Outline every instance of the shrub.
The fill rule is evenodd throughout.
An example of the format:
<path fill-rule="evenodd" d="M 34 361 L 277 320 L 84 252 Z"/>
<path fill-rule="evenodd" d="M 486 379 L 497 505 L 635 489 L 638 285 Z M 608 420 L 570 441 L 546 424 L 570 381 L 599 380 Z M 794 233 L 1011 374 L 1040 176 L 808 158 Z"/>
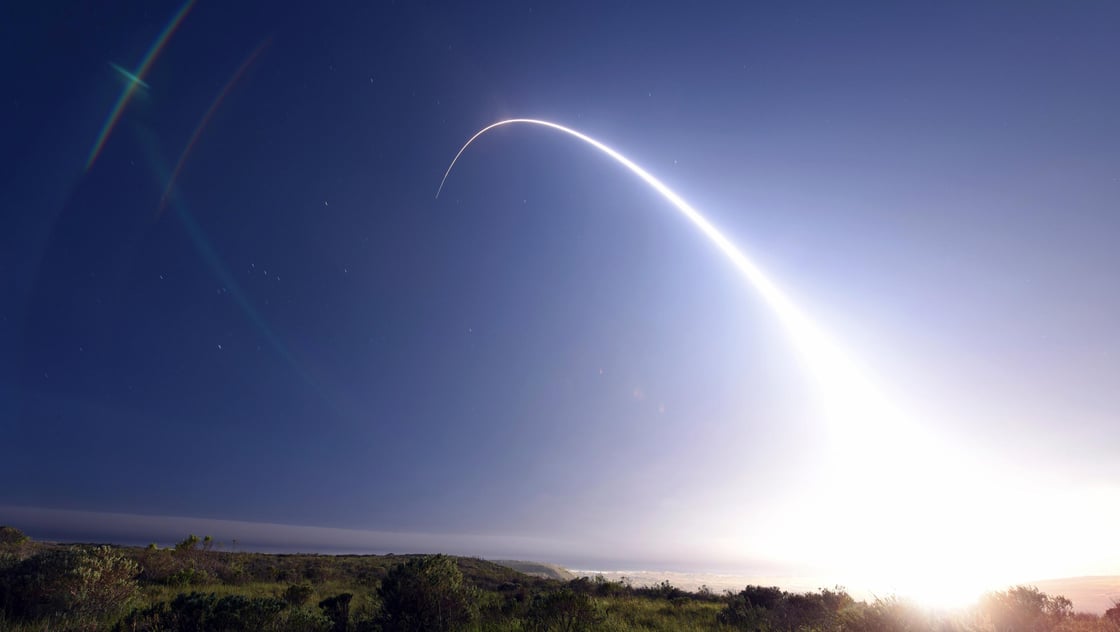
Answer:
<path fill-rule="evenodd" d="M 283 595 L 283 600 L 292 606 L 301 606 L 306 604 L 309 600 L 314 591 L 313 587 L 308 583 L 290 585 L 285 591 Z"/>
<path fill-rule="evenodd" d="M 772 612 L 777 608 L 786 594 L 778 587 L 764 587 L 749 585 L 737 594 L 729 594 L 727 598 L 727 605 L 717 615 L 718 622 L 743 629 L 768 629 L 772 624 Z"/>
<path fill-rule="evenodd" d="M 333 632 L 346 632 L 348 626 L 350 615 L 350 605 L 353 595 L 349 593 L 344 593 L 336 596 L 320 601 L 318 605 L 322 612 L 332 623 L 332 628 Z"/>
<path fill-rule="evenodd" d="M 717 615 L 717 620 L 721 623 L 748 630 L 831 630 L 840 627 L 840 612 L 854 603 L 851 597 L 841 589 L 799 594 L 786 592 L 776 587 L 748 586 L 737 594 L 728 594 L 726 607 Z"/>
<path fill-rule="evenodd" d="M 138 573 L 137 564 L 108 546 L 90 548 L 77 547 L 45 551 L 20 562 L 8 569 L 0 588 L 0 603 L 7 615 L 17 619 L 26 620 L 49 618 L 73 621 L 86 621 L 106 619 L 128 607 L 138 592 L 136 577 Z"/>
<path fill-rule="evenodd" d="M 113 629 L 118 632 L 160 632 L 171 630 L 198 632 L 253 632 L 280 627 L 280 614 L 287 605 L 279 599 L 264 597 L 253 598 L 240 595 L 231 595 L 219 598 L 213 593 L 208 594 L 193 592 L 189 594 L 180 594 L 168 604 L 164 601 L 142 611 L 134 610 Z M 309 628 L 291 628 L 302 630 Z"/>
<path fill-rule="evenodd" d="M 1072 603 L 1063 596 L 1052 597 L 1034 587 L 1026 586 L 1017 586 L 1005 591 L 989 593 L 980 601 L 980 610 L 990 621 L 997 632 L 1034 632 L 1047 631 L 1072 615 Z"/>
<path fill-rule="evenodd" d="M 1113 607 L 1107 610 L 1104 614 L 1104 618 L 1117 624 L 1120 625 L 1120 601 L 1117 601 Z"/>
<path fill-rule="evenodd" d="M 844 611 L 842 619 L 844 630 L 854 632 L 902 632 L 934 630 L 934 622 L 928 614 L 910 602 L 894 597 L 878 598 L 871 604 L 864 603 L 854 604 Z"/>
<path fill-rule="evenodd" d="M 293 607 L 288 613 L 286 618 L 279 627 L 280 632 L 330 632 L 335 626 L 331 619 L 320 611 L 306 607 Z"/>
<path fill-rule="evenodd" d="M 580 632 L 592 629 L 605 620 L 605 615 L 599 604 L 586 594 L 576 592 L 566 587 L 559 590 L 534 596 L 527 617 L 528 629 L 534 632 Z"/>
<path fill-rule="evenodd" d="M 212 615 L 210 628 L 216 632 L 255 632 L 267 628 L 277 620 L 280 613 L 287 605 L 279 599 L 264 597 L 251 598 L 240 595 L 231 595 L 222 598 L 215 604 Z"/>
<path fill-rule="evenodd" d="M 463 577 L 454 559 L 441 555 L 412 559 L 391 569 L 377 591 L 382 604 L 379 622 L 385 632 L 412 632 L 459 630 L 477 618 L 477 608 L 475 602 L 475 591 L 463 584 Z"/>
<path fill-rule="evenodd" d="M 30 538 L 17 528 L 9 526 L 0 526 L 0 546 L 18 546 L 28 542 Z"/>

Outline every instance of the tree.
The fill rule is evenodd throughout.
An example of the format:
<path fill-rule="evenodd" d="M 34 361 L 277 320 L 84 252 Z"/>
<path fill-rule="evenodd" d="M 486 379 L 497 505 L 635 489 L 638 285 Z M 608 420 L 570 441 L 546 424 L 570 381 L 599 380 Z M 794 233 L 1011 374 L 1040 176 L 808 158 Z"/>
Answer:
<path fill-rule="evenodd" d="M 199 537 L 193 534 L 189 534 L 186 538 L 175 545 L 175 550 L 181 552 L 191 551 L 195 550 L 200 541 Z"/>
<path fill-rule="evenodd" d="M 0 526 L 0 546 L 5 546 L 18 547 L 31 539 L 17 528 L 9 526 Z"/>
<path fill-rule="evenodd" d="M 464 584 L 462 573 L 453 559 L 443 555 L 435 555 L 410 560 L 391 569 L 377 590 L 382 604 L 380 622 L 385 632 L 397 632 L 448 631 L 461 629 L 478 617 L 475 591 Z"/>

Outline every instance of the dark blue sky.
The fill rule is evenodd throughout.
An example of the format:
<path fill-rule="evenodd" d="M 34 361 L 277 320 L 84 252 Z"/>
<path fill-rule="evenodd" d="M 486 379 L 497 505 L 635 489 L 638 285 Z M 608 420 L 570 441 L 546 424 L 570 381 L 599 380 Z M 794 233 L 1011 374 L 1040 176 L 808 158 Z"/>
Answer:
<path fill-rule="evenodd" d="M 696 230 L 625 170 L 573 139 L 535 127 L 497 129 L 467 151 L 438 200 L 433 195 L 450 159 L 469 135 L 495 120 L 526 115 L 574 127 L 615 147 L 673 187 L 744 248 L 815 321 L 844 343 L 948 448 L 931 458 L 949 470 L 964 453 L 1004 476 L 1034 475 L 999 513 L 1021 511 L 1039 489 L 1101 510 L 1119 493 L 1120 399 L 1120 253 L 1120 158 L 1119 9 L 1113 3 L 623 3 L 223 3 L 198 0 L 167 39 L 88 170 L 86 160 L 126 83 L 111 63 L 135 72 L 181 3 L 26 3 L 4 8 L 0 38 L 6 68 L 0 141 L 0 421 L 2 432 L 0 506 L 179 516 L 381 531 L 553 537 L 560 563 L 732 564 L 804 562 L 767 538 L 796 516 L 810 516 L 831 450 L 803 369 L 771 312 Z M 1104 572 L 1120 563 L 1084 552 L 1022 572 Z M 159 199 L 182 158 L 165 210 Z M 1120 523 L 1111 509 L 1097 523 Z"/>

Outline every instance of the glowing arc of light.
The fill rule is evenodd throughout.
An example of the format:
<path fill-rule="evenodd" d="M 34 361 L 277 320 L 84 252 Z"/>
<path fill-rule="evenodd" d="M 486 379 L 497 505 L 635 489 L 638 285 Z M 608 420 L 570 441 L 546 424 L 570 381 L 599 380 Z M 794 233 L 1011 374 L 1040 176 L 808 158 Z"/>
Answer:
<path fill-rule="evenodd" d="M 824 411 L 824 428 L 832 435 L 828 477 L 822 477 L 809 493 L 812 503 L 799 502 L 797 511 L 823 512 L 838 515 L 852 511 L 850 490 L 876 490 L 887 497 L 916 499 L 907 506 L 892 506 L 888 512 L 876 504 L 875 496 L 869 494 L 862 510 L 875 520 L 848 521 L 836 529 L 835 539 L 820 539 L 815 531 L 799 532 L 800 526 L 814 524 L 810 516 L 782 524 L 774 533 L 770 544 L 785 544 L 789 556 L 803 555 L 808 541 L 820 540 L 820 560 L 847 563 L 842 551 L 867 551 L 866 547 L 881 546 L 877 539 L 891 537 L 896 541 L 908 532 L 899 528 L 904 524 L 912 529 L 910 518 L 929 511 L 919 500 L 932 497 L 942 483 L 935 459 L 939 451 L 933 438 L 908 415 L 902 415 L 856 359 L 819 328 L 766 274 L 711 222 L 665 184 L 618 151 L 585 134 L 550 121 L 520 118 L 496 122 L 478 131 L 460 149 L 446 171 L 437 191 L 437 198 L 456 163 L 472 143 L 494 128 L 517 124 L 534 125 L 562 132 L 585 142 L 615 160 L 656 191 L 718 248 L 776 315 L 815 386 Z M 872 564 L 887 577 L 898 575 L 898 557 L 886 555 Z M 956 559 L 952 547 L 926 547 L 943 557 Z M 968 490 L 967 486 L 956 485 L 956 490 Z M 851 546 L 859 541 L 864 547 Z M 932 531 L 928 540 L 936 540 Z"/>
<path fill-rule="evenodd" d="M 146 54 L 134 76 L 136 81 L 130 81 L 125 87 L 105 122 L 87 158 L 85 170 L 88 171 L 100 153 L 107 139 L 119 120 L 125 107 L 138 87 L 143 81 L 154 61 L 165 45 L 173 32 L 177 29 L 194 4 L 196 0 L 187 0 L 154 41 Z"/>
<path fill-rule="evenodd" d="M 256 47 L 229 78 L 196 126 L 172 170 L 160 199 L 155 215 L 157 219 L 161 216 L 168 203 L 169 197 L 186 161 L 199 138 L 213 116 L 233 87 L 271 41 L 270 37 Z"/>
<path fill-rule="evenodd" d="M 694 225 L 720 250 L 759 293 L 767 304 L 777 315 L 799 352 L 808 362 L 808 367 L 826 391 L 825 395 L 849 403 L 856 402 L 863 411 L 874 410 L 874 415 L 861 417 L 865 424 L 886 421 L 890 407 L 878 389 L 849 356 L 827 336 L 763 273 L 761 269 L 699 212 L 674 191 L 639 165 L 609 146 L 581 132 L 546 120 L 516 118 L 499 121 L 483 128 L 472 136 L 460 149 L 447 168 L 436 194 L 437 199 L 454 166 L 469 146 L 489 131 L 499 127 L 518 124 L 535 125 L 559 131 L 585 142 L 618 162 L 656 191 Z"/>
<path fill-rule="evenodd" d="M 833 418 L 836 442 L 825 474 L 803 498 L 792 499 L 779 509 L 793 514 L 762 533 L 773 552 L 812 564 L 820 561 L 863 582 L 884 581 L 888 590 L 915 598 L 926 597 L 961 604 L 983 592 L 1032 576 L 1072 575 L 1083 571 L 1061 570 L 1066 549 L 1041 562 L 1025 560 L 1021 552 L 1057 532 L 1065 514 L 1039 517 L 1036 498 L 1051 493 L 1088 512 L 1118 506 L 1116 488 L 1102 488 L 1088 495 L 1069 495 L 1066 483 L 1041 489 L 1025 473 L 1031 470 L 1009 471 L 935 434 L 912 414 L 913 408 L 895 408 L 856 360 L 824 333 L 741 251 L 710 222 L 670 188 L 628 158 L 594 138 L 550 121 L 519 118 L 499 121 L 479 130 L 460 148 L 442 178 L 437 199 L 457 161 L 474 141 L 496 127 L 518 124 L 541 126 L 575 137 L 611 157 L 657 191 L 719 248 L 776 314 L 822 391 L 830 412 L 839 411 L 839 417 Z M 1100 533 L 1120 522 L 1120 512 L 1097 514 Z M 1083 548 L 1084 560 L 1100 559 L 1097 549 Z M 825 517 L 842 517 L 822 532 L 819 523 Z M 1080 538 L 1086 548 L 1100 538 Z"/>

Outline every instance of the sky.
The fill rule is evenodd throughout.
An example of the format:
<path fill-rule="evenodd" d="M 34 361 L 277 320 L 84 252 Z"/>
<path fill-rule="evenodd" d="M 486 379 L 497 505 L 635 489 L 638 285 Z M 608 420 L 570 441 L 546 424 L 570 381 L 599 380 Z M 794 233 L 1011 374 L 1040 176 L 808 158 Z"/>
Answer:
<path fill-rule="evenodd" d="M 323 550 L 436 550 L 495 557 L 514 555 L 581 568 L 660 568 L 836 578 L 837 582 L 942 594 L 1046 577 L 1120 574 L 1113 538 L 1120 526 L 1120 249 L 1120 86 L 1114 80 L 1120 7 L 1108 2 L 766 3 L 573 2 L 252 4 L 157 1 L 98 7 L 77 1 L 6 6 L 0 28 L 7 89 L 0 101 L 0 450 L 0 518 L 45 538 L 172 539 L 171 518 L 252 544 Z M 798 312 L 778 310 L 692 222 L 626 168 L 577 138 L 535 125 L 503 125 L 472 143 L 435 197 L 451 158 L 476 131 L 498 120 L 523 117 L 552 121 L 587 134 L 625 155 L 681 196 L 752 261 Z"/>

